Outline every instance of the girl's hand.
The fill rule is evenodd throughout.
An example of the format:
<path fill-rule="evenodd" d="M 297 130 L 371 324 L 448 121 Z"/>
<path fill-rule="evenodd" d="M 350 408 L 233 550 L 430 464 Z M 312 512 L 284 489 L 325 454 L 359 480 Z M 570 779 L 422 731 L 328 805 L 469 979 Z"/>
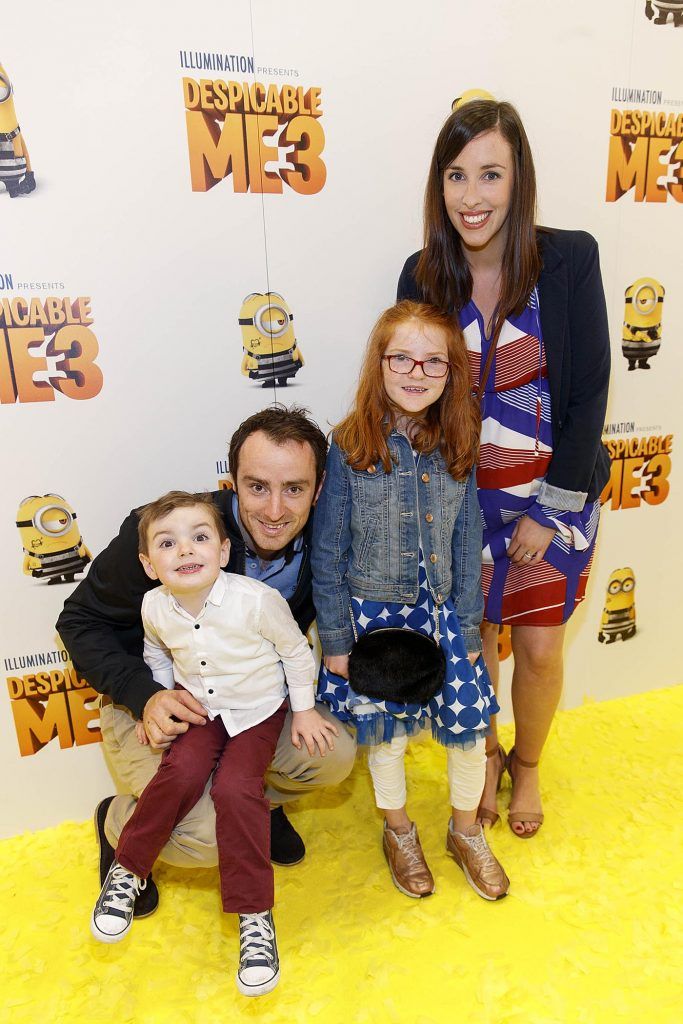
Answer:
<path fill-rule="evenodd" d="M 301 749 L 301 741 L 303 740 L 310 755 L 315 756 L 317 744 L 320 754 L 323 758 L 328 750 L 334 750 L 334 744 L 333 737 L 339 734 L 336 726 L 322 717 L 314 708 L 306 711 L 293 712 L 292 716 L 291 735 L 292 743 L 297 749 Z"/>
<path fill-rule="evenodd" d="M 531 565 L 536 564 L 542 560 L 556 532 L 554 529 L 542 526 L 527 516 L 523 516 L 515 526 L 507 553 L 511 560 L 517 565 Z"/>
<path fill-rule="evenodd" d="M 323 660 L 324 664 L 328 671 L 343 678 L 349 680 L 348 671 L 349 655 L 336 655 L 334 656 L 325 656 Z"/>
<path fill-rule="evenodd" d="M 149 745 L 149 740 L 146 733 L 145 727 L 141 721 L 137 721 L 135 724 L 135 731 L 138 742 L 143 745 Z"/>

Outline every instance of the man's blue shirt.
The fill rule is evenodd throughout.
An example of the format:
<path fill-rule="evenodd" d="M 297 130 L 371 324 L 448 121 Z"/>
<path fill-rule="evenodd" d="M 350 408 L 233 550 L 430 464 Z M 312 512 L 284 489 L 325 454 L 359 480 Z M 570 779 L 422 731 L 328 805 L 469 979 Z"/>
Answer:
<path fill-rule="evenodd" d="M 237 495 L 233 493 L 232 502 L 232 511 L 245 544 L 245 576 L 258 580 L 278 590 L 282 597 L 287 600 L 291 598 L 295 591 L 303 556 L 303 534 L 298 534 L 285 554 L 271 560 L 261 560 L 253 550 L 253 540 L 241 522 L 239 511 Z"/>

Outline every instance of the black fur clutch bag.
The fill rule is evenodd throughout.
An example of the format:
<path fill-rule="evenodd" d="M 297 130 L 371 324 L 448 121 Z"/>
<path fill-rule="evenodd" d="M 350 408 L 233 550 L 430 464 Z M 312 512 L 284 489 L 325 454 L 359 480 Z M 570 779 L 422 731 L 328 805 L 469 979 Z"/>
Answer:
<path fill-rule="evenodd" d="M 439 644 L 424 634 L 405 628 L 390 627 L 366 633 L 357 640 L 351 651 L 349 659 L 349 682 L 356 693 L 375 700 L 388 700 L 403 703 L 414 703 L 425 704 L 441 689 L 445 681 L 446 663 L 444 654 Z"/>

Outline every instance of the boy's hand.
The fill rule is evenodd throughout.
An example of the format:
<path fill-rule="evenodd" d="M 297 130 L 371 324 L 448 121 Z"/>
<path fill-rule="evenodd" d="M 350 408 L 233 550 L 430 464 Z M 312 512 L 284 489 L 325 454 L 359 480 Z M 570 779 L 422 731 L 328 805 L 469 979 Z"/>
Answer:
<path fill-rule="evenodd" d="M 291 733 L 292 743 L 297 749 L 301 749 L 301 741 L 303 740 L 311 756 L 315 755 L 317 746 L 321 756 L 325 756 L 327 749 L 334 750 L 333 736 L 339 735 L 338 727 L 324 719 L 314 708 L 306 711 L 293 712 L 292 717 Z"/>
<path fill-rule="evenodd" d="M 144 725 L 140 720 L 135 723 L 135 732 L 139 743 L 143 745 L 149 745 L 149 740 L 146 733 Z"/>
<path fill-rule="evenodd" d="M 325 656 L 323 660 L 324 664 L 328 671 L 343 678 L 348 680 L 348 675 L 349 655 L 336 655 L 334 656 Z"/>

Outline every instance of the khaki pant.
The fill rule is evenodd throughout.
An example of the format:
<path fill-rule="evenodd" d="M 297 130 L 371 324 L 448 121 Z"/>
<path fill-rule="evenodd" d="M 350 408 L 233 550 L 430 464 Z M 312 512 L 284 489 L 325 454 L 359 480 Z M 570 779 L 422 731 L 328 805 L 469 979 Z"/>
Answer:
<path fill-rule="evenodd" d="M 339 736 L 335 737 L 335 749 L 324 757 L 310 756 L 304 745 L 300 751 L 290 742 L 291 712 L 287 714 L 271 765 L 265 776 L 265 795 L 274 805 L 282 805 L 320 787 L 338 784 L 348 776 L 354 763 L 356 748 L 355 739 L 331 714 L 326 705 L 317 702 L 316 709 L 324 718 L 338 725 Z M 105 824 L 107 839 L 115 848 L 124 825 L 133 812 L 138 798 L 158 768 L 161 752 L 140 744 L 135 736 L 135 721 L 128 711 L 119 706 L 108 704 L 101 708 L 100 720 L 105 758 L 113 778 L 122 795 L 117 795 L 110 805 Z M 202 796 L 186 817 L 177 824 L 159 856 L 162 861 L 179 867 L 210 867 L 218 865 L 215 810 L 209 793 L 210 781 Z"/>

